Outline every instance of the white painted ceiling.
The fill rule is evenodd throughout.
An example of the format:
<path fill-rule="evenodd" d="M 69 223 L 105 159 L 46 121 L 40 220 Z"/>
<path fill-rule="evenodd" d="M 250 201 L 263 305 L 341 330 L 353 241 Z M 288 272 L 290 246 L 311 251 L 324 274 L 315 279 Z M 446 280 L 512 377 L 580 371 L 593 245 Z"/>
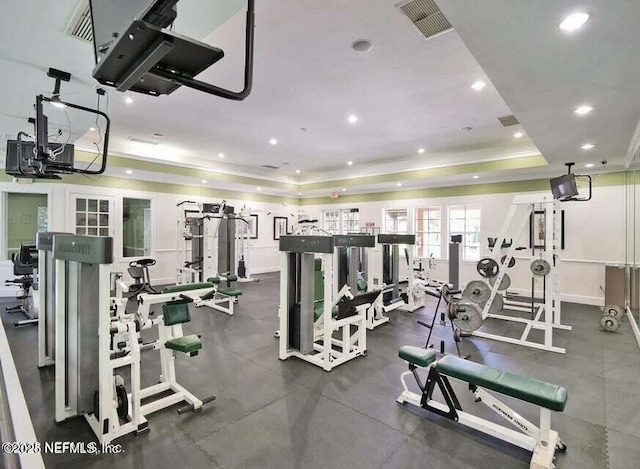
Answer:
<path fill-rule="evenodd" d="M 619 166 L 624 163 L 629 145 L 640 116 L 640 74 L 638 21 L 640 17 L 640 1 L 618 0 L 485 0 L 478 2 L 463 0 L 435 0 L 548 161 L 555 163 L 572 161 L 583 167 L 585 162 L 608 161 L 610 166 Z M 579 30 L 569 32 L 561 30 L 558 25 L 565 17 L 576 12 L 589 13 L 591 19 Z M 584 103 L 595 108 L 588 116 L 577 116 L 573 110 Z M 579 147 L 587 142 L 597 146 L 587 152 Z"/>
<path fill-rule="evenodd" d="M 553 165 L 547 170 L 556 171 L 562 162 L 583 157 L 578 145 L 593 139 L 598 153 L 607 154 L 612 168 L 622 160 L 638 117 L 637 94 L 631 95 L 631 87 L 638 77 L 638 35 L 625 28 L 638 16 L 639 2 L 580 0 L 594 15 L 585 32 L 568 38 L 558 34 L 556 27 L 574 1 L 438 0 L 457 30 L 425 41 L 396 7 L 397 0 L 271 0 L 257 2 L 254 89 L 247 101 L 233 102 L 183 88 L 170 95 L 157 98 L 132 94 L 133 104 L 124 105 L 124 95 L 110 88 L 111 149 L 117 154 L 285 181 L 312 182 L 387 173 L 413 169 L 531 155 L 541 151 Z M 54 81 L 45 75 L 49 66 L 72 72 L 74 80 L 62 88 L 68 99 L 88 105 L 95 104 L 92 45 L 63 35 L 78 0 L 8 0 L 0 25 L 0 134 L 13 136 L 19 130 L 30 130 L 24 120 L 31 115 L 35 93 L 52 91 Z M 200 38 L 225 50 L 225 58 L 198 78 L 218 85 L 241 89 L 244 50 L 244 0 L 218 1 L 215 10 L 206 0 L 180 0 L 176 31 Z M 86 132 L 76 143 L 89 149 L 96 136 L 87 130 L 91 122 L 71 120 L 74 136 Z M 571 108 L 585 99 L 591 100 L 596 110 L 588 119 L 576 120 Z M 362 55 L 351 50 L 352 41 L 365 38 L 375 43 L 372 51 Z M 503 128 L 496 118 L 513 112 L 524 125 Z M 153 132 L 165 135 L 156 146 L 130 143 L 128 136 L 154 141 Z M 477 79 L 488 84 L 480 93 L 469 87 Z M 66 116 L 52 112 L 49 119 L 64 124 Z M 384 184 L 377 187 L 362 186 L 357 191 L 388 190 Z M 350 113 L 360 117 L 356 125 L 346 123 Z M 514 178 L 534 177 L 534 172 L 520 171 Z M 517 129 L 527 132 L 521 140 L 512 138 Z M 480 182 L 499 179 L 500 175 L 486 175 Z M 278 171 L 260 168 L 265 164 L 279 166 Z M 613 5 L 618 11 L 609 14 L 604 6 Z M 430 185 L 447 185 L 445 181 L 430 181 Z M 269 144 L 269 138 L 278 138 L 276 147 Z M 463 183 L 451 177 L 451 184 Z M 427 182 L 415 181 L 406 187 Z"/>

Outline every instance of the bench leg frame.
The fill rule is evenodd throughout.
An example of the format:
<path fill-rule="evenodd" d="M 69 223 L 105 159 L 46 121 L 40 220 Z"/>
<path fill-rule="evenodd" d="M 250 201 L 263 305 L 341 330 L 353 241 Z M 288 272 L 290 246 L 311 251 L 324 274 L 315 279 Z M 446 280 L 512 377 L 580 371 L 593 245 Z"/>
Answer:
<path fill-rule="evenodd" d="M 566 449 L 565 445 L 560 439 L 557 432 L 550 428 L 551 410 L 544 408 L 540 408 L 540 427 L 536 426 L 484 389 L 473 385 L 471 389 L 477 402 L 481 402 L 508 421 L 520 431 L 515 430 L 495 423 L 468 413 L 461 409 L 453 389 L 449 386 L 443 386 L 438 382 L 439 387 L 447 403 L 438 402 L 432 398 L 437 377 L 444 378 L 431 366 L 429 370 L 429 376 L 424 386 L 421 382 L 414 367 L 401 375 L 403 391 L 397 399 L 400 404 L 408 403 L 448 418 L 471 428 L 532 452 L 530 469 L 551 469 L 555 467 L 553 463 L 556 449 Z M 422 391 L 422 395 L 410 391 L 405 380 L 408 375 L 413 375 Z"/>

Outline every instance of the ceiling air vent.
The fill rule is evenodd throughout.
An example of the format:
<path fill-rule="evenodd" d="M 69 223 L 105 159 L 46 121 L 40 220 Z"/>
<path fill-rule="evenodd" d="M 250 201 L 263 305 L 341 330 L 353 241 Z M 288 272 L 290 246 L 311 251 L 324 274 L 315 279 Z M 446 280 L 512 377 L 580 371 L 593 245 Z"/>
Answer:
<path fill-rule="evenodd" d="M 86 42 L 93 42 L 93 34 L 92 30 L 91 17 L 88 0 L 81 0 L 72 16 L 66 29 L 66 34 Z"/>
<path fill-rule="evenodd" d="M 426 39 L 431 38 L 448 31 L 452 29 L 451 25 L 439 8 L 436 4 L 434 0 L 412 0 L 398 4 L 400 9 L 411 21 L 414 25 Z"/>
<path fill-rule="evenodd" d="M 280 169 L 279 167 L 271 165 L 262 165 L 261 167 L 268 169 L 277 170 L 275 169 Z"/>
<path fill-rule="evenodd" d="M 503 126 L 503 127 L 514 126 L 512 125 L 517 125 L 520 123 L 514 115 L 508 115 L 510 116 L 499 117 L 498 119 Z"/>
<path fill-rule="evenodd" d="M 131 137 L 131 136 L 127 138 L 127 140 L 132 142 L 145 144 L 152 145 L 158 145 L 159 142 L 150 141 L 133 137 Z"/>

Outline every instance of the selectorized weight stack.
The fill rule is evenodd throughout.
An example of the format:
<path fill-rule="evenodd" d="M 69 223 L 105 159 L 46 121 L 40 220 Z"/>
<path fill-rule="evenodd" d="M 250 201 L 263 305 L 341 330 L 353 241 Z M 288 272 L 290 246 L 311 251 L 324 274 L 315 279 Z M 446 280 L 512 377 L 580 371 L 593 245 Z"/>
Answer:
<path fill-rule="evenodd" d="M 60 232 L 39 232 L 36 236 L 36 245 L 38 252 L 38 265 L 36 282 L 38 287 L 34 288 L 35 301 L 39 309 L 38 324 L 38 367 L 43 367 L 53 365 L 55 361 L 55 322 L 54 307 L 55 297 L 54 293 L 55 281 L 55 268 L 53 254 L 53 237 L 56 235 L 69 234 Z"/>

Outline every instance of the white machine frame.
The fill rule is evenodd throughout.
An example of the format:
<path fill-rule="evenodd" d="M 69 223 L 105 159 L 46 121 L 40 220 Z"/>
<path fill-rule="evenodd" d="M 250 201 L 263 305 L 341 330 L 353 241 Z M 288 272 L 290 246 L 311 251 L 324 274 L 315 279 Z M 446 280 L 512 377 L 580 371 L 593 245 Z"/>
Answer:
<path fill-rule="evenodd" d="M 491 257 L 499 266 L 499 272 L 492 287 L 490 296 L 481 313 L 483 321 L 489 318 L 524 324 L 525 328 L 520 338 L 511 338 L 496 334 L 479 331 L 471 332 L 475 336 L 557 353 L 565 354 L 567 349 L 553 345 L 553 329 L 572 330 L 572 327 L 561 323 L 561 303 L 559 287 L 559 270 L 561 263 L 560 249 L 561 229 L 561 215 L 560 202 L 548 194 L 516 195 L 498 236 Z M 551 268 L 546 277 L 545 288 L 545 302 L 538 306 L 533 319 L 529 319 L 501 314 L 493 314 L 489 312 L 503 278 L 507 271 L 507 267 L 514 255 L 518 240 L 520 240 L 528 224 L 532 212 L 541 207 L 545 214 L 545 248 L 540 256 L 532 256 L 532 260 L 540 258 L 545 260 Z M 500 248 L 510 232 L 512 236 L 512 245 L 508 248 L 503 263 L 500 259 Z M 541 330 L 545 333 L 542 343 L 529 340 L 529 335 L 533 329 Z M 510 309 L 523 310 L 529 312 L 530 310 L 508 305 Z"/>
<path fill-rule="evenodd" d="M 357 308 L 357 314 L 336 321 L 332 316 L 332 309 L 342 297 L 353 298 L 349 287 L 345 285 L 336 295 L 334 290 L 336 282 L 333 274 L 337 272 L 337 256 L 330 254 L 318 254 L 322 261 L 324 277 L 324 293 L 323 314 L 314 322 L 313 353 L 303 353 L 288 346 L 289 315 L 288 292 L 289 264 L 286 257 L 287 253 L 282 253 L 280 289 L 280 302 L 279 357 L 282 361 L 290 357 L 296 357 L 320 367 L 326 371 L 330 371 L 337 366 L 359 356 L 366 354 L 366 311 L 370 305 L 362 305 Z M 334 337 L 335 331 L 339 331 L 339 338 Z M 351 328 L 355 326 L 355 332 L 351 333 Z"/>
<path fill-rule="evenodd" d="M 516 431 L 511 428 L 503 426 L 458 409 L 454 409 L 457 415 L 457 422 L 471 428 L 529 451 L 533 453 L 529 469 L 551 469 L 555 467 L 553 463 L 556 448 L 567 448 L 560 439 L 557 432 L 550 428 L 551 410 L 540 406 L 540 424 L 536 426 L 483 388 L 476 386 L 473 395 L 476 402 L 481 402 L 503 418 L 520 431 Z M 407 403 L 422 408 L 422 396 L 409 390 L 405 378 L 409 375 L 414 376 L 413 371 L 405 371 L 401 376 L 403 391 L 397 399 L 400 404 Z M 448 413 L 452 410 L 446 404 L 430 399 L 427 405 L 444 413 Z M 434 362 L 428 369 L 435 366 Z"/>
<path fill-rule="evenodd" d="M 217 237 L 223 216 L 226 202 L 223 200 L 219 205 L 218 211 L 214 213 L 203 213 L 203 204 L 187 201 L 178 206 L 178 235 L 177 256 L 179 265 L 177 267 L 177 284 L 184 284 L 197 283 L 218 275 L 218 250 Z M 201 269 L 184 266 L 185 262 L 190 262 L 188 256 L 192 251 L 191 241 L 195 238 L 203 238 L 202 249 L 202 258 Z M 186 224 L 189 217 L 185 216 L 187 212 L 203 220 L 203 232 L 200 236 L 190 234 Z M 197 277 L 201 275 L 202 281 Z"/>

